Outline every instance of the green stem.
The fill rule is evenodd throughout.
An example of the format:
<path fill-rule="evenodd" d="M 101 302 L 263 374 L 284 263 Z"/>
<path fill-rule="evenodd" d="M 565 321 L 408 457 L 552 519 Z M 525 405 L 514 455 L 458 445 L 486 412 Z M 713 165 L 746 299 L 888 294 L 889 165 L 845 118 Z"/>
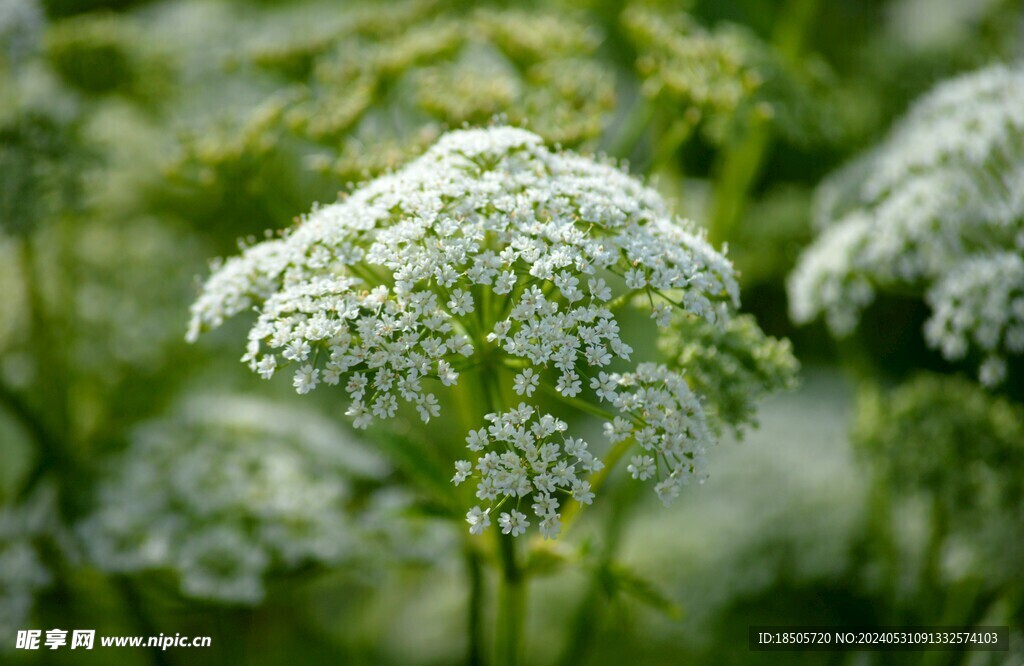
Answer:
<path fill-rule="evenodd" d="M 129 618 L 134 628 L 142 635 L 154 636 L 160 633 L 158 627 L 153 623 L 145 602 L 133 581 L 128 577 L 121 575 L 114 575 L 113 582 L 122 599 L 125 613 Z M 167 653 L 161 650 L 150 650 L 152 663 L 158 666 L 168 666 L 172 663 Z"/>
<path fill-rule="evenodd" d="M 699 114 L 687 112 L 675 119 L 664 134 L 659 139 L 659 144 L 652 161 L 652 170 L 665 166 L 670 166 L 680 147 L 691 137 L 699 119 Z"/>
<path fill-rule="evenodd" d="M 541 381 L 540 389 L 545 393 L 558 400 L 583 412 L 600 418 L 609 421 L 614 419 L 615 415 L 610 412 L 590 403 L 578 398 L 566 396 L 562 394 L 555 388 Z"/>
<path fill-rule="evenodd" d="M 522 658 L 526 592 L 526 581 L 518 561 L 515 537 L 496 532 L 501 565 L 501 576 L 499 580 L 497 622 L 495 644 L 495 663 L 504 666 L 516 666 L 522 663 Z"/>
<path fill-rule="evenodd" d="M 770 131 L 766 121 L 755 117 L 755 112 L 751 112 L 750 127 L 744 139 L 728 149 L 722 162 L 713 196 L 711 217 L 708 238 L 713 245 L 719 246 L 730 238 L 745 209 L 749 194 L 759 173 L 770 143 Z"/>
<path fill-rule="evenodd" d="M 525 615 L 526 584 L 524 572 L 518 560 L 516 549 L 517 543 L 516 538 L 509 534 L 503 534 L 495 528 L 500 565 L 500 575 L 498 583 L 498 605 L 496 622 L 494 664 L 513 666 L 522 663 L 522 656 Z M 488 412 L 500 412 L 504 403 L 500 386 L 499 365 L 488 363 L 481 367 L 480 378 L 483 385 L 481 392 Z"/>
<path fill-rule="evenodd" d="M 29 310 L 29 332 L 36 364 L 37 380 L 55 436 L 66 445 L 70 443 L 71 432 L 68 387 L 70 380 L 70 369 L 65 361 L 66 341 L 58 339 L 58 331 L 53 330 L 61 324 L 49 314 L 45 295 L 39 283 L 39 265 L 32 239 L 27 237 L 21 245 L 21 256 L 22 270 Z"/>
<path fill-rule="evenodd" d="M 483 569 L 482 557 L 478 550 L 471 544 L 467 543 L 464 548 L 466 572 L 469 588 L 469 595 L 467 607 L 467 627 L 468 631 L 466 663 L 470 666 L 478 666 L 484 663 L 483 652 L 483 624 L 482 620 L 484 600 Z"/>
<path fill-rule="evenodd" d="M 940 608 L 942 604 L 942 598 L 946 591 L 942 581 L 940 568 L 942 549 L 949 531 L 949 520 L 948 513 L 941 499 L 933 499 L 931 509 L 931 522 L 929 528 L 929 535 L 919 576 L 919 585 L 920 593 L 925 601 L 924 607 Z"/>
<path fill-rule="evenodd" d="M 613 141 L 608 150 L 609 154 L 620 159 L 629 159 L 633 154 L 643 138 L 652 119 L 654 112 L 654 106 L 641 92 L 637 91 L 630 111 L 620 126 L 618 135 Z"/>
<path fill-rule="evenodd" d="M 616 496 L 605 528 L 604 543 L 598 564 L 592 575 L 588 589 L 581 604 L 578 608 L 572 624 L 571 636 L 559 661 L 563 666 L 584 663 L 587 659 L 593 636 L 599 631 L 604 608 L 602 601 L 605 588 L 603 579 L 604 574 L 614 561 L 618 550 L 621 544 L 627 516 L 637 501 L 639 484 L 628 482 L 616 488 Z"/>
<path fill-rule="evenodd" d="M 590 479 L 591 491 L 597 496 L 612 471 L 625 454 L 632 446 L 634 442 L 632 438 L 628 438 L 614 445 L 605 458 L 605 466 L 599 471 L 592 475 Z M 579 514 L 581 507 L 578 502 L 566 504 L 562 517 L 563 534 L 568 534 L 576 519 Z"/>
<path fill-rule="evenodd" d="M 29 334 L 36 372 L 33 390 L 39 399 L 34 403 L 5 385 L 0 387 L 0 404 L 5 405 L 24 427 L 38 448 L 34 465 L 21 485 L 20 496 L 28 496 L 46 474 L 53 473 L 62 482 L 73 487 L 80 461 L 72 437 L 68 389 L 71 382 L 71 370 L 65 358 L 65 342 L 58 339 L 61 322 L 56 315 L 51 316 L 46 297 L 39 283 L 40 268 L 32 238 L 24 238 L 20 248 L 20 261 L 29 313 Z M 61 492 L 58 504 L 62 513 L 68 513 L 71 508 L 67 493 Z"/>
<path fill-rule="evenodd" d="M 748 119 L 749 127 L 745 134 L 733 142 L 725 150 L 719 163 L 717 182 L 713 196 L 709 228 L 709 241 L 716 246 L 729 240 L 745 209 L 749 195 L 759 175 L 770 148 L 773 136 L 771 125 L 755 104 Z M 782 59 L 788 63 L 796 62 L 803 48 L 807 30 L 817 10 L 818 0 L 789 0 L 783 10 L 781 19 L 776 27 L 772 42 Z"/>
<path fill-rule="evenodd" d="M 60 474 L 67 465 L 59 440 L 49 430 L 44 422 L 34 412 L 29 405 L 7 386 L 0 382 L 0 406 L 4 407 L 21 425 L 31 439 L 38 447 L 35 463 L 28 476 L 22 483 L 19 495 L 23 498 L 29 495 L 47 471 L 56 468 Z"/>

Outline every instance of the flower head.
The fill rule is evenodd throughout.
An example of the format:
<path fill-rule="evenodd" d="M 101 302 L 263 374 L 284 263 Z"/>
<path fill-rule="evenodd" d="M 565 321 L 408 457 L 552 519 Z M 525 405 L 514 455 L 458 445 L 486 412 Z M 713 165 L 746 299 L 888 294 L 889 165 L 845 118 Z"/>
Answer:
<path fill-rule="evenodd" d="M 332 564 L 353 554 L 358 528 L 347 510 L 350 477 L 378 477 L 385 471 L 380 460 L 350 444 L 336 426 L 307 414 L 256 401 L 214 396 L 187 403 L 175 417 L 148 423 L 136 430 L 131 446 L 115 463 L 100 486 L 98 508 L 77 527 L 87 551 L 97 565 L 114 572 L 169 570 L 178 574 L 184 595 L 235 603 L 255 603 L 263 599 L 263 577 L 271 570 L 288 570 L 311 564 Z"/>
<path fill-rule="evenodd" d="M 703 478 L 702 456 L 711 432 L 699 397 L 689 387 L 683 373 L 644 363 L 634 372 L 610 373 L 613 363 L 628 363 L 633 352 L 616 317 L 617 309 L 640 302 L 660 327 L 669 326 L 674 312 L 719 328 L 727 325 L 739 298 L 732 266 L 689 223 L 671 218 L 660 196 L 613 165 L 567 152 L 552 152 L 536 134 L 508 127 L 454 131 L 404 168 L 369 182 L 338 203 L 318 207 L 284 236 L 252 246 L 216 268 L 193 307 L 188 339 L 247 309 L 258 312 L 242 361 L 265 378 L 292 364 L 294 385 L 301 394 L 328 385 L 339 385 L 349 397 L 348 412 L 357 428 L 394 417 L 404 403 L 415 407 L 424 422 L 440 414 L 439 394 L 461 384 L 467 371 L 485 373 L 525 400 L 540 391 L 566 401 L 606 402 L 618 412 L 613 440 L 632 438 L 659 464 L 654 473 L 671 490 L 693 477 Z M 477 496 L 486 506 L 467 515 L 471 530 L 478 533 L 490 525 L 490 514 L 505 498 L 515 498 L 519 508 L 496 516 L 502 530 L 517 535 L 530 523 L 522 509 L 531 506 L 544 535 L 557 536 L 560 524 L 559 508 L 566 497 L 585 504 L 594 498 L 587 477 L 604 466 L 583 441 L 568 435 L 566 423 L 525 403 L 513 409 L 493 405 L 483 428 L 470 431 L 466 445 L 479 459 L 457 462 L 453 482 L 477 478 Z"/>
<path fill-rule="evenodd" d="M 960 360 L 972 347 L 982 353 L 981 381 L 987 385 L 1001 382 L 1003 357 L 1024 352 L 1024 195 L 1024 69 L 996 65 L 942 83 L 916 104 L 881 146 L 848 167 L 821 188 L 818 198 L 820 237 L 804 254 L 789 282 L 792 317 L 802 323 L 823 314 L 834 333 L 844 336 L 856 326 L 860 313 L 880 290 L 917 291 L 934 311 L 924 330 L 927 342 L 950 360 Z"/>

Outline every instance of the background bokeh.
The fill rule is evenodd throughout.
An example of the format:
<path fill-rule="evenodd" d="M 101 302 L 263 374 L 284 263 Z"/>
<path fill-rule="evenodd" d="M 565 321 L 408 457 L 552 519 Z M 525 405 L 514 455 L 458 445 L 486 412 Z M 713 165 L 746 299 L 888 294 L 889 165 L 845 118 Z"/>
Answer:
<path fill-rule="evenodd" d="M 190 346 L 184 340 L 188 309 L 211 257 L 233 254 L 238 246 L 418 154 L 447 129 L 502 121 L 528 127 L 552 145 L 611 156 L 650 182 L 728 251 L 740 274 L 744 307 L 769 335 L 790 338 L 803 367 L 799 387 L 761 402 L 758 429 L 726 434 L 710 454 L 712 478 L 667 509 L 626 483 L 615 483 L 573 535 L 582 560 L 567 566 L 556 548 L 529 584 L 528 663 L 1022 664 L 1024 648 L 1024 371 L 1011 349 L 1004 381 L 983 387 L 974 355 L 950 362 L 927 344 L 923 330 L 930 309 L 920 285 L 881 285 L 850 336 L 838 337 L 820 320 L 798 327 L 790 319 L 787 277 L 818 232 L 812 219 L 856 176 L 856 166 L 887 158 L 877 147 L 918 98 L 949 77 L 1024 58 L 1024 10 L 1016 0 L 744 0 L 525 2 L 249 0 L 1 0 L 0 9 L 0 660 L 6 663 L 459 663 L 465 655 L 465 568 L 456 533 L 412 490 L 390 454 L 422 434 L 414 422 L 395 433 L 353 433 L 330 390 L 299 399 L 285 382 L 262 382 L 237 362 L 244 323 L 236 322 Z M 746 647 L 751 624 L 1011 626 L 1009 653 L 754 653 Z M 211 635 L 209 650 L 15 651 L 18 628 L 94 628 L 101 634 Z M 1007 225 L 1024 239 L 1024 209 L 1016 208 Z M 1007 173 L 1024 165 L 1023 148 L 1005 158 Z M 1023 256 L 1024 243 L 1009 238 L 1005 250 Z"/>

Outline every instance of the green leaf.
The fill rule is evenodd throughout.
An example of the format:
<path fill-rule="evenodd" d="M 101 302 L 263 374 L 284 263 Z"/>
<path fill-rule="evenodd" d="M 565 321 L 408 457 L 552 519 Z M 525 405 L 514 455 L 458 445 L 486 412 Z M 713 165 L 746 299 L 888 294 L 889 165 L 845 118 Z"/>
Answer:
<path fill-rule="evenodd" d="M 670 618 L 678 620 L 682 617 L 682 608 L 661 591 L 650 581 L 624 565 L 615 562 L 605 565 L 598 574 L 605 592 L 610 599 L 615 599 L 619 594 L 629 597 L 642 604 L 660 612 Z"/>
<path fill-rule="evenodd" d="M 425 493 L 441 507 L 447 508 L 450 515 L 455 516 L 460 510 L 459 498 L 455 487 L 450 482 L 451 470 L 443 467 L 436 453 L 420 442 L 411 437 L 392 431 L 377 433 L 373 441 L 388 459 L 418 488 Z"/>

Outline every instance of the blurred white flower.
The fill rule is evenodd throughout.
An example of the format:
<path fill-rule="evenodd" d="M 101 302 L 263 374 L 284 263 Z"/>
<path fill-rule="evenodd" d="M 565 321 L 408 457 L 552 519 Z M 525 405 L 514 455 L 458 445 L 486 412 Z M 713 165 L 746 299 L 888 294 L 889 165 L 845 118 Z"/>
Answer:
<path fill-rule="evenodd" d="M 1021 317 L 1021 257 L 1024 252 L 1024 100 L 1024 69 L 996 65 L 940 84 L 916 104 L 880 147 L 839 173 L 819 190 L 817 216 L 822 235 L 803 255 L 789 282 L 791 313 L 796 322 L 808 322 L 823 313 L 834 334 L 845 335 L 856 326 L 861 310 L 873 300 L 877 289 L 909 290 L 925 296 L 934 313 L 926 328 L 926 340 L 951 360 L 963 358 L 972 347 L 985 355 L 982 378 L 987 385 L 1002 381 L 1001 358 L 1024 351 L 1024 321 Z"/>
<path fill-rule="evenodd" d="M 37 49 L 46 25 L 46 21 L 44 11 L 37 0 L 18 0 L 0 3 L 0 49 L 13 64 L 17 63 L 32 51 Z"/>
<path fill-rule="evenodd" d="M 357 476 L 378 476 L 385 470 L 375 457 L 360 450 L 336 427 L 311 414 L 256 401 L 221 397 L 207 397 L 186 403 L 175 417 L 149 423 L 137 429 L 130 446 L 100 485 L 97 510 L 77 528 L 92 562 L 106 570 L 125 573 L 158 568 L 178 572 L 185 595 L 229 602 L 256 603 L 264 596 L 263 580 L 271 568 L 285 571 L 307 563 L 333 564 L 351 553 L 355 536 L 346 505 L 349 495 L 347 479 Z"/>
<path fill-rule="evenodd" d="M 932 286 L 926 295 L 934 313 L 926 324 L 925 335 L 930 344 L 940 349 L 947 358 L 955 359 L 962 358 L 971 347 L 981 350 L 987 357 L 980 370 L 982 382 L 988 385 L 999 384 L 1005 372 L 1001 351 L 1016 355 L 1024 353 L 1024 256 L 1020 253 L 1002 252 L 990 254 L 982 254 L 960 262 Z"/>
<path fill-rule="evenodd" d="M 53 520 L 53 494 L 40 491 L 21 504 L 0 507 L 0 633 L 12 638 L 0 644 L 0 651 L 13 645 L 13 637 L 18 629 L 27 629 L 36 594 L 49 585 L 53 576 L 42 561 L 35 541 L 49 531 Z"/>

